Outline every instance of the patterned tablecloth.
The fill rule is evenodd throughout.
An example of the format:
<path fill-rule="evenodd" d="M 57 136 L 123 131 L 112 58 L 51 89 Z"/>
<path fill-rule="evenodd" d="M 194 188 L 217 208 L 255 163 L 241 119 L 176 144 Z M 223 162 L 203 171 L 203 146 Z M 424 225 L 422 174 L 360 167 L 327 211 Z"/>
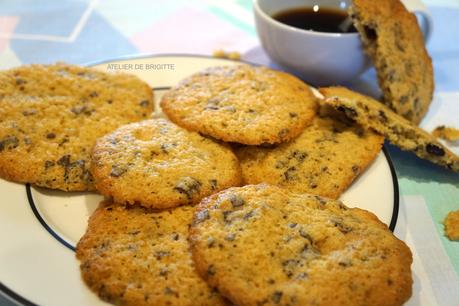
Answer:
<path fill-rule="evenodd" d="M 0 68 L 7 68 L 28 63 L 51 63 L 59 61 L 81 64 L 131 55 L 172 53 L 211 54 L 217 49 L 240 52 L 244 60 L 267 65 L 273 65 L 260 46 L 255 32 L 251 0 L 208 0 L 190 1 L 112 0 L 108 1 L 86 0 L 39 0 L 0 1 Z M 442 221 L 449 211 L 459 209 L 459 175 L 432 165 L 389 145 L 389 151 L 395 165 L 400 187 L 400 212 L 395 234 L 408 243 L 414 255 L 413 271 L 415 292 L 408 305 L 459 305 L 459 242 L 452 242 L 444 237 Z M 459 0 L 430 0 L 426 2 L 433 16 L 434 28 L 432 36 L 427 46 L 434 62 L 436 85 L 434 101 L 428 114 L 421 125 L 428 130 L 442 124 L 459 127 Z M 357 89 L 367 83 L 375 84 L 375 72 L 371 69 L 358 80 L 348 85 Z M 0 297 L 0 305 L 10 305 Z M 451 148 L 459 154 L 459 146 Z"/>

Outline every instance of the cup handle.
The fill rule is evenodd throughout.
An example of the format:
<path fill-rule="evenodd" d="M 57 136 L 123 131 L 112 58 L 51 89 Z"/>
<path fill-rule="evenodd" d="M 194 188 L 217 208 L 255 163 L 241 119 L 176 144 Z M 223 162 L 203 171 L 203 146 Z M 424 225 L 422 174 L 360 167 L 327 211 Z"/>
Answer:
<path fill-rule="evenodd" d="M 420 0 L 401 0 L 407 9 L 409 11 L 421 17 L 421 20 L 418 19 L 419 24 L 424 36 L 424 39 L 426 43 L 430 38 L 432 31 L 433 24 L 433 20 L 431 15 L 425 4 Z"/>

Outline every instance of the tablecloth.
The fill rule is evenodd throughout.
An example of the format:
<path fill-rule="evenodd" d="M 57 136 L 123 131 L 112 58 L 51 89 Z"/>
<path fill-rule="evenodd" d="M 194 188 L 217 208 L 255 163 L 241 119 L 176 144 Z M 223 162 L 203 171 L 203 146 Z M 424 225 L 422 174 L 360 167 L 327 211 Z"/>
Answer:
<path fill-rule="evenodd" d="M 87 0 L 72 1 L 34 0 L 0 1 L 0 69 L 31 63 L 52 63 L 58 61 L 81 64 L 132 55 L 174 53 L 211 54 L 218 49 L 241 52 L 242 59 L 263 65 L 274 66 L 260 46 L 256 34 L 252 13 L 252 2 L 248 0 L 209 0 L 189 1 L 113 0 L 109 1 Z M 414 256 L 413 270 L 415 295 L 409 300 L 408 305 L 459 305 L 459 242 L 452 242 L 445 238 L 442 221 L 449 211 L 459 209 L 459 175 L 433 165 L 395 147 L 388 145 L 390 155 L 394 162 L 399 182 L 401 199 L 399 216 L 395 234 L 409 244 Z M 420 125 L 429 131 L 441 124 L 459 127 L 459 1 L 447 0 L 425 0 L 433 17 L 434 25 L 432 36 L 426 47 L 433 58 L 436 83 L 435 95 L 431 110 Z M 376 84 L 375 71 L 370 69 L 362 77 L 347 85 L 357 89 L 362 88 L 363 84 Z M 0 297 L 0 304 L 9 305 L 7 301 Z M 458 147 L 453 147 L 454 152 L 459 153 Z"/>

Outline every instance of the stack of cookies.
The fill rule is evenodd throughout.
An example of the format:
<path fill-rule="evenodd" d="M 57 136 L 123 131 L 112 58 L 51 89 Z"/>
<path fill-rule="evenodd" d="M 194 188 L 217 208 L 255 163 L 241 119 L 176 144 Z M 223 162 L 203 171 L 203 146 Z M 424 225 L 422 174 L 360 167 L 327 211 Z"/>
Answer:
<path fill-rule="evenodd" d="M 151 117 L 153 109 L 152 92 L 146 84 L 134 77 L 121 74 L 108 74 L 85 68 L 59 64 L 48 66 L 27 66 L 4 72 L 0 75 L 8 85 L 1 93 L 0 175 L 8 179 L 60 190 L 96 190 L 107 198 L 90 218 L 87 231 L 77 245 L 77 257 L 81 262 L 82 280 L 103 299 L 117 305 L 238 305 L 400 305 L 411 296 L 411 254 L 407 246 L 399 240 L 370 212 L 348 207 L 336 200 L 380 152 L 384 137 L 378 129 L 371 129 L 364 123 L 348 117 L 350 109 L 335 105 L 326 89 L 322 90 L 327 99 L 318 99 L 309 86 L 291 75 L 261 67 L 245 65 L 209 68 L 185 79 L 163 96 L 160 106 L 168 119 Z M 27 165 L 27 170 L 18 171 L 20 163 Z"/>

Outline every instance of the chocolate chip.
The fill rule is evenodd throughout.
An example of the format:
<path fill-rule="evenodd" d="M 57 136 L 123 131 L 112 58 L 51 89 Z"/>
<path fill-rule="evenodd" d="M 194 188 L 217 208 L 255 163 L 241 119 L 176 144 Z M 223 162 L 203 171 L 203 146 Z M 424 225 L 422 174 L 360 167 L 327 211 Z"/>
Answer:
<path fill-rule="evenodd" d="M 342 260 L 338 262 L 339 266 L 345 267 L 349 267 L 353 265 L 352 264 L 351 260 L 347 259 L 343 259 L 345 260 Z"/>
<path fill-rule="evenodd" d="M 281 300 L 283 293 L 282 291 L 275 291 L 272 296 L 272 300 L 275 304 L 279 304 Z"/>
<path fill-rule="evenodd" d="M 245 220 L 247 220 L 254 216 L 256 213 L 256 211 L 255 210 L 251 210 L 251 211 L 244 215 L 243 218 Z"/>
<path fill-rule="evenodd" d="M 353 165 L 352 167 L 352 171 L 356 174 L 360 171 L 360 167 L 356 165 Z"/>
<path fill-rule="evenodd" d="M 4 150 L 10 150 L 15 148 L 19 146 L 19 141 L 17 137 L 15 136 L 7 136 L 2 140 L 0 142 L 0 152 L 2 152 Z"/>
<path fill-rule="evenodd" d="M 377 38 L 377 33 L 375 29 L 372 26 L 366 25 L 362 28 L 364 29 L 365 37 L 370 40 L 376 40 Z"/>
<path fill-rule="evenodd" d="M 343 234 L 346 234 L 352 231 L 353 230 L 352 227 L 348 226 L 343 223 L 342 219 L 338 218 L 331 218 L 330 221 L 333 225 L 339 229 Z"/>
<path fill-rule="evenodd" d="M 212 248 L 213 247 L 215 243 L 215 239 L 213 237 L 209 237 L 207 240 L 207 244 L 208 248 Z"/>
<path fill-rule="evenodd" d="M 183 177 L 178 181 L 173 189 L 181 194 L 183 194 L 187 197 L 188 201 L 192 199 L 194 195 L 200 192 L 201 182 L 191 177 Z"/>
<path fill-rule="evenodd" d="M 49 168 L 54 166 L 55 164 L 55 162 L 53 161 L 47 160 L 46 162 L 45 160 L 44 168 L 45 166 L 45 170 L 49 169 Z"/>
<path fill-rule="evenodd" d="M 445 154 L 445 153 L 444 149 L 434 144 L 427 144 L 426 149 L 426 151 L 430 154 L 438 156 L 444 156 Z"/>
<path fill-rule="evenodd" d="M 304 229 L 300 229 L 299 232 L 300 236 L 303 238 L 307 239 L 309 243 L 309 244 L 313 245 L 314 244 L 314 240 L 313 239 Z"/>
<path fill-rule="evenodd" d="M 213 276 L 214 274 L 215 276 L 216 271 L 214 265 L 209 265 L 207 271 L 207 275 Z"/>
<path fill-rule="evenodd" d="M 339 111 L 344 113 L 348 118 L 352 119 L 358 116 L 357 112 L 352 108 L 345 106 L 339 105 L 336 109 Z"/>
<path fill-rule="evenodd" d="M 31 116 L 36 114 L 37 112 L 37 110 L 33 109 L 29 109 L 31 110 L 26 110 L 21 113 L 25 116 Z"/>
<path fill-rule="evenodd" d="M 46 136 L 47 139 L 54 139 L 56 137 L 55 133 L 48 133 Z"/>
<path fill-rule="evenodd" d="M 170 272 L 165 268 L 161 268 L 160 272 L 159 273 L 160 276 L 167 277 L 167 274 Z"/>
<path fill-rule="evenodd" d="M 161 260 L 161 259 L 170 255 L 171 254 L 167 251 L 156 251 L 155 253 L 155 257 L 157 260 Z"/>
<path fill-rule="evenodd" d="M 245 201 L 240 195 L 236 194 L 231 194 L 229 199 L 234 209 L 235 208 L 245 205 Z"/>
<path fill-rule="evenodd" d="M 172 240 L 177 241 L 179 238 L 179 234 L 175 233 L 173 233 L 172 236 Z"/>
<path fill-rule="evenodd" d="M 218 183 L 216 179 L 210 179 L 209 182 L 211 189 L 214 190 L 217 188 L 217 183 Z"/>
<path fill-rule="evenodd" d="M 298 179 L 298 177 L 296 173 L 295 174 L 296 169 L 297 168 L 293 166 L 291 167 L 290 167 L 283 173 L 285 182 L 286 181 L 290 181 Z"/>
<path fill-rule="evenodd" d="M 387 123 L 388 121 L 388 119 L 384 111 L 380 110 L 379 111 L 379 121 L 382 123 Z"/>
<path fill-rule="evenodd" d="M 98 97 L 98 93 L 95 91 L 94 91 L 90 93 L 89 96 L 89 97 L 93 98 Z"/>
<path fill-rule="evenodd" d="M 16 78 L 16 85 L 22 85 L 27 83 L 27 81 L 24 81 L 26 80 L 20 78 Z"/>
<path fill-rule="evenodd" d="M 70 164 L 70 160 L 71 156 L 69 155 L 65 155 L 61 157 L 57 162 L 57 164 L 64 167 L 68 167 Z"/>
<path fill-rule="evenodd" d="M 127 168 L 116 165 L 113 165 L 110 174 L 110 176 L 114 177 L 118 177 L 122 176 L 126 171 L 127 173 Z"/>
<path fill-rule="evenodd" d="M 88 107 L 84 105 L 82 106 L 76 106 L 71 108 L 71 112 L 77 115 L 83 114 L 88 116 L 91 115 L 94 110 L 91 110 L 87 108 Z"/>
<path fill-rule="evenodd" d="M 193 223 L 195 225 L 205 221 L 205 220 L 209 219 L 209 213 L 207 209 L 203 209 L 205 210 L 198 211 L 195 215 L 195 217 Z"/>
<path fill-rule="evenodd" d="M 283 139 L 288 135 L 289 131 L 289 129 L 283 128 L 285 129 L 281 129 L 278 133 L 278 137 L 282 139 Z"/>
<path fill-rule="evenodd" d="M 290 112 L 289 114 L 290 118 L 294 118 L 298 117 L 298 114 L 294 112 Z"/>
<path fill-rule="evenodd" d="M 169 287 L 165 287 L 164 292 L 166 295 L 177 295 L 177 292 L 176 292 L 170 288 Z"/>
<path fill-rule="evenodd" d="M 149 105 L 149 101 L 147 100 L 143 100 L 138 104 L 142 107 L 148 107 Z"/>

